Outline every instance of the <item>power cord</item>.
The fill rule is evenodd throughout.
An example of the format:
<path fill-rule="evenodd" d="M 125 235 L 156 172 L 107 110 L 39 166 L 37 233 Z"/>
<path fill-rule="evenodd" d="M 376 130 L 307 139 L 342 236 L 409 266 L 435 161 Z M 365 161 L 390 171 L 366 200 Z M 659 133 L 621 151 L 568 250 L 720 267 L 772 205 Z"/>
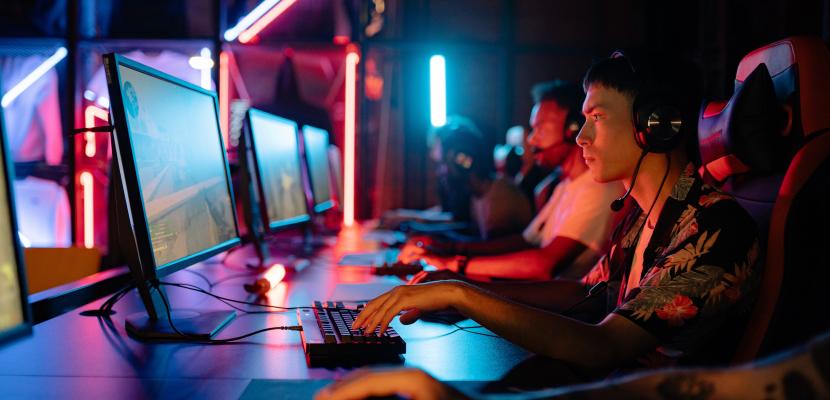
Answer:
<path fill-rule="evenodd" d="M 167 297 L 163 292 L 159 291 L 162 301 L 165 307 L 168 322 L 173 331 L 183 338 L 190 339 L 191 342 L 205 344 L 224 344 L 234 342 L 268 331 L 281 330 L 302 331 L 302 326 L 279 326 L 260 329 L 249 333 L 234 337 L 222 339 L 205 339 L 199 336 L 192 335 L 182 332 L 176 328 L 171 315 L 171 309 Z"/>
<path fill-rule="evenodd" d="M 268 313 L 283 312 L 305 308 L 310 308 L 308 307 L 284 307 L 254 302 L 250 302 L 233 299 L 217 295 L 211 292 L 197 286 L 185 283 L 165 282 L 158 282 L 158 285 L 175 287 L 195 291 L 210 296 L 239 311 L 246 313 Z M 278 311 L 252 311 L 241 308 L 231 303 L 233 303 L 274 309 Z"/>

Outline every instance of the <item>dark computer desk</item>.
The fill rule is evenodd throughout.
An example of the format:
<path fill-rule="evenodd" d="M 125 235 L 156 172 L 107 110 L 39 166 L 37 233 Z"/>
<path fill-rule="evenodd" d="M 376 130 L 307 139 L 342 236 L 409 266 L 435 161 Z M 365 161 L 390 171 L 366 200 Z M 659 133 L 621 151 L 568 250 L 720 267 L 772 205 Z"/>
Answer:
<path fill-rule="evenodd" d="M 124 326 L 124 316 L 143 309 L 134 290 L 116 305 L 111 328 L 97 318 L 80 315 L 80 311 L 97 308 L 105 299 L 100 299 L 35 326 L 33 334 L 0 349 L 0 396 L 124 398 L 137 397 L 200 397 L 239 398 L 248 386 L 268 382 L 259 380 L 286 380 L 282 385 L 303 399 L 324 381 L 341 377 L 350 369 L 307 368 L 299 333 L 294 331 L 271 331 L 248 338 L 242 343 L 219 345 L 187 344 L 150 344 L 137 341 L 127 336 Z M 529 358 L 528 352 L 504 340 L 461 331 L 449 334 L 455 327 L 421 321 L 409 326 L 401 325 L 396 319 L 392 325 L 407 342 L 404 366 L 421 368 L 442 381 L 495 381 L 504 377 L 510 370 Z M 337 300 L 332 297 L 338 285 L 375 284 L 402 282 L 396 278 L 372 276 L 366 269 L 339 267 L 335 263 L 343 253 L 375 249 L 377 244 L 362 242 L 360 230 L 342 231 L 338 238 L 311 258 L 311 265 L 270 292 L 270 304 L 285 306 L 307 306 L 314 300 Z M 254 275 L 238 262 L 246 256 L 247 248 L 229 256 L 227 265 L 207 262 L 188 268 L 204 275 L 213 282 L 222 281 L 212 289 L 214 293 L 237 299 L 251 299 L 241 286 L 252 281 Z M 269 326 L 298 324 L 295 311 L 270 314 L 241 314 L 216 337 L 231 337 Z M 167 288 L 171 301 L 176 308 L 229 309 L 225 305 L 202 294 L 175 288 Z M 205 288 L 207 284 L 203 278 L 184 269 L 167 277 L 163 281 L 190 283 Z M 275 388 L 265 385 L 259 394 Z M 468 320 L 459 324 L 476 325 Z"/>

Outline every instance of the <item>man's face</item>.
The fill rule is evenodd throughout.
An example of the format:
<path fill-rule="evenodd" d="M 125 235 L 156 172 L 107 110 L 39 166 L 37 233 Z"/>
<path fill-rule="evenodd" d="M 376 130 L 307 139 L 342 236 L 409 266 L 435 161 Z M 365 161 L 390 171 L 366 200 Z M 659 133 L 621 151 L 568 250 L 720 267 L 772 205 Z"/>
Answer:
<path fill-rule="evenodd" d="M 555 101 L 545 101 L 535 104 L 531 113 L 530 121 L 531 131 L 527 140 L 537 165 L 548 168 L 558 167 L 563 162 L 572 149 L 570 144 L 565 142 L 564 131 L 568 110 L 559 106 Z"/>
<path fill-rule="evenodd" d="M 634 137 L 634 127 L 632 119 L 632 111 L 633 103 L 630 97 L 614 89 L 607 88 L 598 84 L 594 84 L 589 87 L 581 110 L 587 119 L 577 138 L 578 145 L 582 148 L 583 156 L 595 182 L 607 182 L 625 179 L 629 178 L 642 151 L 636 143 Z"/>

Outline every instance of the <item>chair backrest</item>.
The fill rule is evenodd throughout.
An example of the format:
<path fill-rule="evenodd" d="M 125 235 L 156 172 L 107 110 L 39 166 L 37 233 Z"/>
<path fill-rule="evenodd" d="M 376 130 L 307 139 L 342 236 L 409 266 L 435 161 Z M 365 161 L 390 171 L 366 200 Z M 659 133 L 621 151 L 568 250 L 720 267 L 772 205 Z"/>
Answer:
<path fill-rule="evenodd" d="M 819 285 L 827 281 L 830 264 L 821 244 L 827 245 L 828 207 L 824 206 L 828 193 L 830 170 L 830 135 L 826 134 L 830 126 L 830 52 L 820 39 L 811 37 L 792 37 L 762 47 L 744 56 L 737 69 L 734 97 L 727 102 L 714 102 L 707 104 L 701 114 L 699 135 L 704 176 L 717 183 L 721 189 L 732 194 L 750 213 L 756 221 L 766 248 L 759 295 L 735 354 L 734 362 L 747 362 L 764 353 L 772 352 L 805 340 L 830 326 L 830 320 L 821 316 L 826 307 L 820 307 Z M 777 123 L 782 109 L 787 115 L 782 124 Z M 778 107 L 768 101 L 773 91 Z"/>

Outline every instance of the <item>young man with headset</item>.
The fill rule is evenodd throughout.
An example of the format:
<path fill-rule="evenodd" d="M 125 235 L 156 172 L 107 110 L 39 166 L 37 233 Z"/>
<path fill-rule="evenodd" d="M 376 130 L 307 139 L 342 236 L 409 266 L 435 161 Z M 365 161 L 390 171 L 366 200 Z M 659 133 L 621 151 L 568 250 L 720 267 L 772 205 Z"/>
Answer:
<path fill-rule="evenodd" d="M 583 277 L 606 249 L 614 215 L 606 205 L 623 192 L 622 186 L 619 182 L 599 183 L 592 179 L 575 139 L 584 120 L 579 112 L 584 95 L 578 85 L 558 80 L 536 84 L 532 91 L 535 103 L 530 116 L 531 131 L 528 141 L 537 164 L 546 168 L 559 168 L 554 173 L 559 174 L 561 179 L 544 205 L 521 233 L 489 241 L 465 243 L 455 242 L 442 246 L 430 241 L 432 248 L 437 247 L 454 256 L 423 253 L 411 245 L 402 251 L 402 260 L 408 262 L 417 256 L 443 270 L 432 274 L 422 274 L 413 282 L 461 277 L 445 271 L 458 272 L 476 276 L 521 279 L 547 280 L 554 276 L 575 279 Z M 417 237 L 414 242 L 425 239 Z"/>
<path fill-rule="evenodd" d="M 442 209 L 452 212 L 455 220 L 464 220 L 462 210 L 466 208 L 472 227 L 469 232 L 457 233 L 453 231 L 444 232 L 443 236 L 459 240 L 480 239 L 485 239 L 520 231 L 533 218 L 529 201 L 512 181 L 503 177 L 495 177 L 492 158 L 481 133 L 472 121 L 467 118 L 456 115 L 449 117 L 446 124 L 430 133 L 432 137 L 431 158 L 437 163 L 440 192 L 442 196 Z"/>
<path fill-rule="evenodd" d="M 697 70 L 691 63 L 667 57 L 651 57 L 638 64 L 619 52 L 591 66 L 582 83 L 587 94 L 581 111 L 587 119 L 577 139 L 593 179 L 600 182 L 622 181 L 629 191 L 610 206 L 619 210 L 629 195 L 637 202 L 612 237 L 611 248 L 583 281 L 555 280 L 546 282 L 489 284 L 482 287 L 459 281 L 443 281 L 398 287 L 369 302 L 352 326 L 373 333 L 378 326 L 382 331 L 401 310 L 401 323 L 411 323 L 424 313 L 453 308 L 510 341 L 540 355 L 563 361 L 583 370 L 604 371 L 632 367 L 719 363 L 727 361 L 743 328 L 741 322 L 754 296 L 757 280 L 756 261 L 759 251 L 755 223 L 734 199 L 703 184 L 683 147 L 696 137 L 696 124 L 700 101 Z M 605 309 L 598 323 L 587 323 L 564 316 L 588 302 L 596 302 Z"/>

